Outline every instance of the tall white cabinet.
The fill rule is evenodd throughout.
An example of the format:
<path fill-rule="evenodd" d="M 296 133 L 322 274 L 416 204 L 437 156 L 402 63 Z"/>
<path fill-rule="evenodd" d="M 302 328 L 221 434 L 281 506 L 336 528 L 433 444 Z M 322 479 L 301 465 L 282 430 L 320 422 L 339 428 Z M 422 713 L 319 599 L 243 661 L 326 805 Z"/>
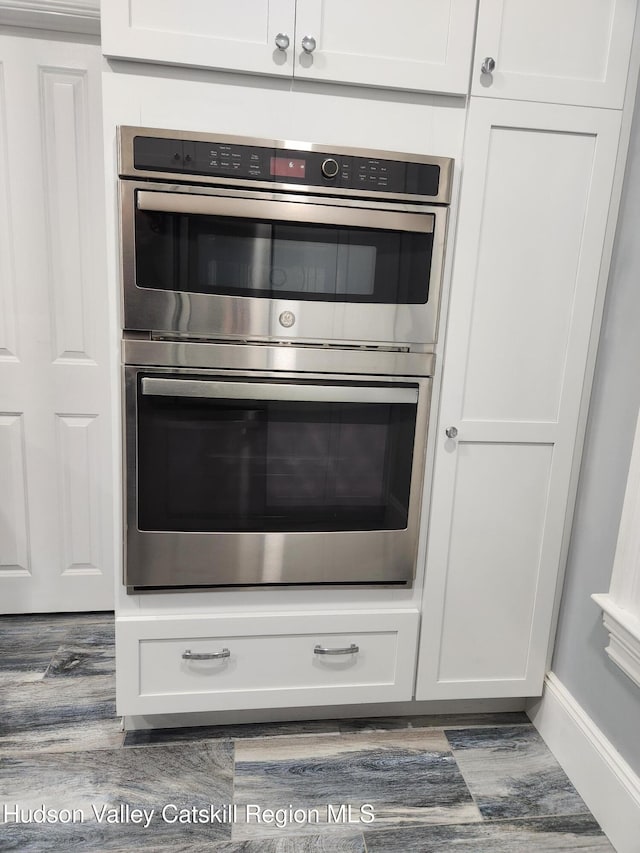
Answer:
<path fill-rule="evenodd" d="M 562 572 L 563 549 L 571 521 L 575 451 L 581 439 L 583 396 L 590 388 L 588 367 L 592 330 L 599 328 L 599 289 L 606 279 L 606 243 L 616 168 L 627 83 L 636 88 L 629 70 L 637 3 L 630 1 L 522 4 L 511 0 L 480 0 L 475 54 L 463 160 L 463 177 L 439 415 L 416 696 L 419 700 L 540 695 L 547 663 Z"/>
<path fill-rule="evenodd" d="M 466 128 L 465 165 L 439 416 L 417 698 L 532 695 L 540 692 L 545 669 L 580 405 L 622 115 L 617 111 L 473 98 Z"/>

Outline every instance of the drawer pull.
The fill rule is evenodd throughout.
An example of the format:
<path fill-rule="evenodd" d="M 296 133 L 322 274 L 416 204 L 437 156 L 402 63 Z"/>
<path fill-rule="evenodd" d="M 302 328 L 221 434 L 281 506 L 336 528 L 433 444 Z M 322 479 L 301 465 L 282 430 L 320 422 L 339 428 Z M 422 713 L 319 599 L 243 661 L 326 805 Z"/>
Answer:
<path fill-rule="evenodd" d="M 198 653 L 194 653 L 189 650 L 185 650 L 182 655 L 182 658 L 186 660 L 207 660 L 229 658 L 231 654 L 229 648 L 223 648 L 220 652 Z"/>
<path fill-rule="evenodd" d="M 339 648 L 325 648 L 319 645 L 314 646 L 314 654 L 319 655 L 340 655 L 355 654 L 359 652 L 359 646 L 352 643 L 349 647 Z"/>

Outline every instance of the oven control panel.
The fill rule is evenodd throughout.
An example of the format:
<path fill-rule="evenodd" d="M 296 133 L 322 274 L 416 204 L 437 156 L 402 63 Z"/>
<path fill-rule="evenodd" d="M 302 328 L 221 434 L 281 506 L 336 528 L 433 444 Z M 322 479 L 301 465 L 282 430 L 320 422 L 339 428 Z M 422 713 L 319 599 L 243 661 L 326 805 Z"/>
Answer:
<path fill-rule="evenodd" d="M 140 171 L 202 176 L 210 179 L 223 178 L 317 187 L 330 187 L 348 191 L 351 195 L 363 190 L 394 195 L 408 194 L 436 199 L 441 191 L 441 167 L 439 162 L 414 162 L 353 154 L 274 148 L 261 145 L 248 145 L 225 141 L 169 138 L 162 136 L 133 135 L 133 175 Z"/>

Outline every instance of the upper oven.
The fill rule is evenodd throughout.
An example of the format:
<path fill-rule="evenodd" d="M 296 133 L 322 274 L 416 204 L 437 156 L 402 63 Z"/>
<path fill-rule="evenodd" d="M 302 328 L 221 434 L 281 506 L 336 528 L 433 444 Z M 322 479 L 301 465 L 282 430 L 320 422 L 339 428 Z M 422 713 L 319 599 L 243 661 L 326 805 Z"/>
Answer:
<path fill-rule="evenodd" d="M 201 338 L 383 344 L 394 346 L 433 345 L 436 337 L 452 165 L 449 159 L 347 149 L 321 150 L 314 146 L 136 128 L 120 128 L 122 263 L 125 329 Z"/>

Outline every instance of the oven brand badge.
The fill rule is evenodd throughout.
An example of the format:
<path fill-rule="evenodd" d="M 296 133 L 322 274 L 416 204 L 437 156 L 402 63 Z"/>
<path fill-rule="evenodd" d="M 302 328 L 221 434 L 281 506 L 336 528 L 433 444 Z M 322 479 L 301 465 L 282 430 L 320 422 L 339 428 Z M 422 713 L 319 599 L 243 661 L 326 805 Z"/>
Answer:
<path fill-rule="evenodd" d="M 291 311 L 287 310 L 282 312 L 279 316 L 279 321 L 282 326 L 286 328 L 289 328 L 293 326 L 296 320 L 295 314 Z"/>

